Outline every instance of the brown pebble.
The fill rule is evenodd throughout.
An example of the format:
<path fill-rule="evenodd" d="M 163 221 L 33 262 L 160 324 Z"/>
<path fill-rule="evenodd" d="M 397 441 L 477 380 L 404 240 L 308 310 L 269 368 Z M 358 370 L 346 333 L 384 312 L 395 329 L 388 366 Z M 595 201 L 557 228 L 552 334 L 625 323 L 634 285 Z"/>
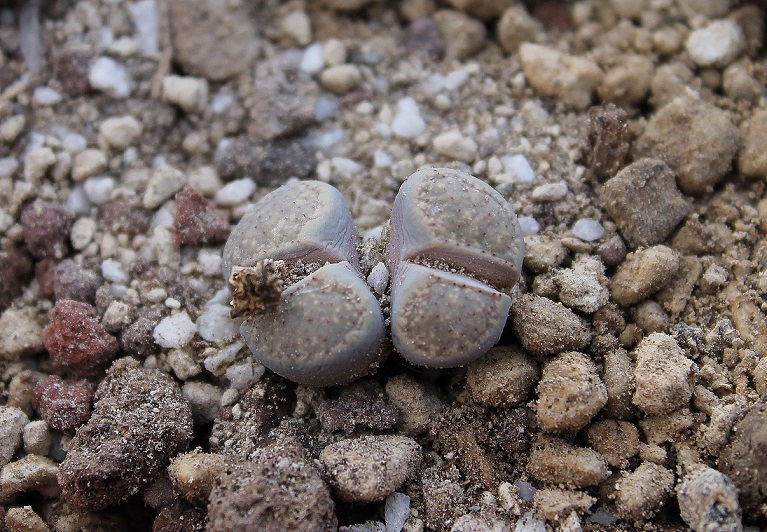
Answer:
<path fill-rule="evenodd" d="M 634 472 L 624 473 L 616 486 L 615 501 L 617 514 L 623 518 L 638 522 L 651 518 L 665 503 L 671 495 L 675 479 L 673 472 L 657 464 L 644 462 Z"/>
<path fill-rule="evenodd" d="M 586 513 L 596 501 L 596 499 L 584 492 L 555 489 L 542 489 L 536 491 L 534 495 L 534 507 L 537 516 L 548 520 L 561 521 L 573 512 L 582 513 Z"/>
<path fill-rule="evenodd" d="M 574 312 L 563 305 L 544 297 L 540 297 L 532 294 L 527 294 L 512 301 L 511 312 L 514 330 L 523 347 L 529 352 L 538 355 L 550 355 L 564 351 L 581 349 L 587 345 L 592 337 L 588 327 Z"/>
<path fill-rule="evenodd" d="M 635 382 L 635 390 L 632 403 L 647 414 L 654 415 L 669 413 L 689 402 L 697 373 L 697 365 L 687 357 L 672 336 L 662 333 L 653 333 L 642 340 L 633 353 L 636 359 Z"/>
<path fill-rule="evenodd" d="M 90 90 L 90 85 L 88 79 L 91 60 L 90 55 L 82 51 L 76 50 L 66 50 L 54 53 L 53 52 L 51 60 L 54 76 L 60 84 L 65 93 L 71 97 L 75 98 L 86 95 Z"/>
<path fill-rule="evenodd" d="M 621 306 L 629 306 L 642 301 L 668 284 L 672 280 L 679 270 L 680 256 L 678 252 L 664 245 L 659 245 L 653 247 L 640 250 L 629 255 L 612 277 L 610 291 L 612 299 Z"/>
<path fill-rule="evenodd" d="M 589 173 L 597 182 L 601 182 L 614 176 L 623 165 L 629 150 L 627 115 L 625 111 L 612 103 L 591 107 L 588 112 L 588 140 L 591 150 L 588 156 Z"/>
<path fill-rule="evenodd" d="M 335 532 L 338 527 L 334 504 L 329 489 L 300 445 L 294 441 L 286 440 L 276 442 L 258 451 L 254 461 L 233 464 L 223 472 L 211 494 L 208 505 L 209 521 L 206 530 L 213 532 L 228 532 L 236 530 L 305 530 Z"/>
<path fill-rule="evenodd" d="M 485 355 L 467 367 L 467 383 L 473 398 L 477 402 L 493 406 L 516 406 L 525 401 L 540 377 L 540 370 L 537 363 L 533 360 L 522 350 L 516 347 L 508 346 L 496 346 Z"/>
<path fill-rule="evenodd" d="M 123 198 L 118 198 L 101 206 L 100 215 L 103 224 L 113 233 L 118 234 L 123 233 L 131 237 L 146 233 L 150 227 L 151 213 L 142 207 L 139 203 L 130 201 Z"/>
<path fill-rule="evenodd" d="M 32 255 L 40 260 L 49 257 L 60 259 L 65 256 L 69 250 L 68 242 L 70 229 L 74 216 L 66 209 L 58 203 L 39 200 L 35 200 L 22 208 L 20 219 L 26 246 Z"/>
<path fill-rule="evenodd" d="M 598 246 L 597 253 L 607 267 L 617 266 L 619 264 L 624 260 L 627 251 L 626 246 L 622 238 L 617 233 Z"/>
<path fill-rule="evenodd" d="M 187 186 L 176 194 L 175 199 L 177 208 L 173 223 L 174 238 L 177 244 L 194 246 L 214 244 L 225 242 L 229 234 L 230 230 L 228 221 L 223 214 L 215 210 L 209 201 L 196 189 Z"/>
<path fill-rule="evenodd" d="M 71 259 L 65 259 L 56 266 L 53 273 L 53 283 L 54 293 L 57 300 L 72 300 L 79 301 L 91 304 L 95 303 L 96 293 L 101 283 L 101 276 L 93 270 L 81 266 Z"/>
<path fill-rule="evenodd" d="M 71 442 L 69 452 L 59 468 L 59 480 L 64 496 L 69 503 L 83 510 L 95 511 L 119 503 L 143 489 L 168 465 L 173 457 L 186 450 L 192 438 L 192 412 L 177 383 L 169 376 L 156 370 L 143 369 L 136 359 L 124 358 L 115 362 L 97 390 L 97 399 L 91 419 L 77 431 Z"/>
<path fill-rule="evenodd" d="M 56 265 L 52 258 L 45 258 L 37 263 L 35 266 L 35 276 L 38 281 L 40 292 L 45 298 L 53 298 L 55 293 L 54 288 L 54 272 Z"/>
<path fill-rule="evenodd" d="M 34 389 L 32 397 L 33 406 L 53 430 L 70 432 L 87 422 L 91 414 L 91 405 L 94 394 L 93 386 L 86 380 L 78 380 L 64 379 L 55 375 L 51 375 L 38 382 Z"/>
<path fill-rule="evenodd" d="M 604 456 L 610 466 L 623 468 L 627 467 L 630 459 L 637 455 L 639 451 L 639 431 L 632 423 L 610 419 L 604 419 L 588 426 L 584 432 L 587 443 L 591 447 Z"/>
<path fill-rule="evenodd" d="M 574 446 L 559 438 L 548 436 L 541 436 L 535 445 L 527 465 L 527 471 L 533 478 L 550 485 L 562 484 L 569 487 L 578 488 L 597 485 L 611 475 L 603 456 L 592 449 Z"/>
<path fill-rule="evenodd" d="M 596 366 L 586 354 L 575 352 L 567 352 L 544 365 L 541 379 L 537 387 L 538 397 L 536 408 L 538 424 L 542 430 L 549 432 L 576 432 L 585 426 L 607 403 L 607 392 L 604 384 L 599 377 Z"/>
<path fill-rule="evenodd" d="M 22 294 L 25 287 L 33 275 L 34 271 L 33 264 L 30 256 L 23 247 L 12 247 L 8 249 L 0 251 L 0 313 L 10 306 L 13 300 Z"/>
<path fill-rule="evenodd" d="M 743 418 L 733 429 L 730 442 L 721 453 L 719 460 L 719 470 L 730 477 L 738 489 L 742 506 L 748 511 L 757 511 L 760 505 L 767 501 L 767 462 L 764 458 L 767 454 L 767 396 L 763 396 L 759 401 L 752 406 Z"/>
<path fill-rule="evenodd" d="M 108 333 L 96 318 L 95 309 L 87 303 L 69 300 L 58 301 L 49 315 L 50 321 L 44 333 L 44 344 L 56 366 L 69 369 L 82 376 L 93 376 L 101 372 L 112 359 L 116 356 L 119 346 L 116 338 Z"/>
<path fill-rule="evenodd" d="M 398 421 L 398 410 L 388 402 L 383 389 L 376 381 L 366 379 L 352 383 L 343 389 L 337 398 L 320 400 L 313 406 L 317 417 L 324 429 L 330 432 L 341 430 L 348 434 L 353 433 L 358 426 L 380 431 L 390 428 Z"/>
<path fill-rule="evenodd" d="M 433 60 L 438 61 L 444 56 L 445 50 L 445 46 L 438 28 L 433 18 L 427 17 L 422 17 L 413 21 L 405 30 L 403 41 L 403 45 L 409 50 L 415 53 L 423 53 Z"/>

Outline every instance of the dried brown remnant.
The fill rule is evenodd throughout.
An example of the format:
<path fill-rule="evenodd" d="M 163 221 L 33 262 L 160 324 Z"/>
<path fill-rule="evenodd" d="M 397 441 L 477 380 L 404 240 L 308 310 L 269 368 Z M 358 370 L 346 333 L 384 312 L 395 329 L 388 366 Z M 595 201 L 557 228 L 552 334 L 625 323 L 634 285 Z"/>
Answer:
<path fill-rule="evenodd" d="M 625 111 L 612 103 L 590 107 L 588 114 L 588 140 L 591 150 L 588 156 L 589 175 L 597 182 L 601 182 L 613 176 L 622 167 L 629 150 L 627 115 Z"/>
<path fill-rule="evenodd" d="M 273 309 L 279 304 L 282 292 L 285 288 L 285 281 L 287 274 L 286 261 L 265 259 L 249 267 L 233 267 L 229 278 L 229 282 L 232 294 L 232 306 L 231 317 L 251 316 L 265 313 Z"/>

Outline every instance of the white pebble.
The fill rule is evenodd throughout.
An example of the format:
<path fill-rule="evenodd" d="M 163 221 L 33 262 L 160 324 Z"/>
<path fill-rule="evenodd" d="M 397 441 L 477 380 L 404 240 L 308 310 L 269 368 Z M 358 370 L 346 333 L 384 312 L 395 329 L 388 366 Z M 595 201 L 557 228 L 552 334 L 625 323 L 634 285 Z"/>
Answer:
<path fill-rule="evenodd" d="M 337 127 L 330 130 L 320 132 L 312 137 L 312 142 L 315 147 L 320 150 L 327 153 L 331 153 L 335 151 L 334 148 L 344 139 L 345 133 L 344 128 Z"/>
<path fill-rule="evenodd" d="M 105 93 L 115 98 L 126 98 L 130 93 L 132 85 L 132 81 L 126 68 L 109 57 L 102 56 L 98 58 L 91 68 L 89 74 L 89 81 L 92 87 Z"/>
<path fill-rule="evenodd" d="M 382 150 L 377 150 L 374 154 L 374 166 L 381 168 L 385 167 L 389 167 L 393 164 L 393 160 L 390 154 Z"/>
<path fill-rule="evenodd" d="M 505 173 L 510 174 L 512 182 L 523 183 L 532 183 L 535 178 L 535 173 L 530 164 L 525 156 L 521 154 L 516 154 L 518 155 L 504 157 L 502 161 L 503 163 Z"/>
<path fill-rule="evenodd" d="M 87 147 L 87 140 L 83 135 L 71 132 L 64 135 L 61 140 L 62 148 L 66 151 L 72 154 L 77 153 L 83 150 Z"/>
<path fill-rule="evenodd" d="M 235 100 L 234 96 L 228 93 L 218 93 L 212 98 L 211 105 L 211 110 L 215 113 L 219 114 L 223 113 L 229 109 Z"/>
<path fill-rule="evenodd" d="M 568 189 L 566 183 L 562 182 L 557 182 L 555 183 L 548 183 L 540 185 L 533 190 L 531 194 L 531 199 L 536 202 L 552 202 L 561 200 L 567 195 Z"/>
<path fill-rule="evenodd" d="M 101 267 L 102 277 L 112 283 L 123 284 L 128 282 L 129 278 L 127 274 L 122 268 L 121 264 L 117 261 L 113 259 L 106 259 L 102 261 Z"/>
<path fill-rule="evenodd" d="M 45 106 L 54 105 L 62 100 L 62 96 L 59 92 L 52 88 L 47 86 L 43 86 L 39 87 L 36 87 L 33 92 L 33 99 L 39 104 Z"/>
<path fill-rule="evenodd" d="M 197 261 L 201 265 L 202 272 L 206 275 L 220 275 L 221 271 L 222 259 L 221 254 L 207 249 L 202 249 L 198 252 Z"/>
<path fill-rule="evenodd" d="M 537 234 L 540 229 L 540 225 L 534 217 L 530 216 L 519 216 L 518 219 L 520 225 L 521 231 L 523 236 L 527 236 Z"/>
<path fill-rule="evenodd" d="M 159 21 L 157 4 L 155 0 L 138 0 L 136 1 L 127 3 L 126 6 L 131 16 L 136 32 L 134 38 L 139 48 L 143 53 L 153 55 L 159 53 Z"/>
<path fill-rule="evenodd" d="M 426 128 L 426 124 L 420 114 L 416 101 L 411 97 L 406 97 L 399 100 L 397 106 L 397 111 L 392 121 L 391 127 L 394 134 L 404 138 L 413 138 L 424 132 Z"/>
<path fill-rule="evenodd" d="M 383 226 L 379 225 L 368 230 L 363 234 L 363 241 L 371 240 L 375 240 L 380 241 L 382 237 L 383 233 Z"/>
<path fill-rule="evenodd" d="M 446 90 L 450 91 L 454 91 L 458 89 L 464 85 L 469 79 L 469 75 L 466 71 L 462 70 L 455 70 L 445 75 L 444 82 L 444 86 Z"/>
<path fill-rule="evenodd" d="M 599 239 L 604 235 L 605 231 L 604 227 L 596 220 L 588 218 L 581 218 L 573 225 L 572 230 L 573 234 L 578 238 L 585 241 L 594 241 Z"/>
<path fill-rule="evenodd" d="M 387 267 L 383 262 L 379 262 L 372 268 L 371 273 L 367 276 L 367 281 L 369 285 L 376 293 L 380 295 L 384 293 L 389 279 L 389 273 Z"/>
<path fill-rule="evenodd" d="M 85 215 L 90 214 L 92 206 L 88 199 L 82 186 L 78 185 L 72 188 L 67 198 L 66 203 L 66 208 L 76 215 Z"/>
<path fill-rule="evenodd" d="M 310 74 L 315 74 L 321 71 L 324 65 L 323 52 L 323 48 L 321 43 L 317 42 L 310 45 L 304 50 L 300 64 L 300 69 Z"/>
<path fill-rule="evenodd" d="M 535 517 L 533 512 L 526 512 L 523 516 L 517 523 L 514 529 L 514 532 L 546 532 L 545 520 Z"/>
<path fill-rule="evenodd" d="M 172 227 L 174 219 L 174 213 L 164 206 L 162 206 L 156 211 L 151 220 L 150 225 L 152 228 L 161 227 Z"/>
<path fill-rule="evenodd" d="M 91 177 L 86 179 L 83 184 L 83 189 L 88 200 L 95 205 L 102 205 L 112 199 L 112 194 L 115 188 L 115 181 L 113 178 L 105 176 L 101 176 L 97 177 Z"/>
<path fill-rule="evenodd" d="M 209 87 L 206 78 L 188 76 L 168 75 L 162 79 L 162 96 L 164 101 L 178 106 L 185 111 L 190 112 L 196 112 L 204 109 L 208 101 Z"/>
<path fill-rule="evenodd" d="M 261 378 L 265 371 L 264 366 L 249 362 L 231 366 L 227 369 L 225 374 L 227 379 L 230 381 L 232 388 L 239 390 L 243 390 L 249 387 Z"/>
<path fill-rule="evenodd" d="M 215 304 L 208 307 L 199 317 L 196 322 L 197 328 L 201 337 L 207 341 L 212 342 L 224 341 L 230 339 L 235 338 L 239 331 L 239 322 L 230 318 L 230 307 L 225 305 Z"/>
<path fill-rule="evenodd" d="M 213 355 L 206 357 L 203 363 L 206 370 L 217 376 L 221 376 L 229 365 L 236 360 L 237 354 L 245 345 L 241 340 L 233 343 L 222 349 Z"/>
<path fill-rule="evenodd" d="M 175 310 L 177 310 L 181 308 L 181 302 L 174 298 L 170 297 L 169 297 L 164 300 L 164 305 L 170 309 Z"/>
<path fill-rule="evenodd" d="M 394 492 L 387 497 L 385 503 L 385 512 L 386 532 L 401 532 L 410 513 L 410 497 L 402 493 Z"/>
<path fill-rule="evenodd" d="M 745 35 L 740 25 L 733 20 L 724 19 L 715 21 L 706 27 L 691 32 L 686 42 L 686 48 L 692 60 L 698 65 L 703 67 L 714 66 L 722 67 L 727 65 L 745 50 L 747 44 Z"/>
<path fill-rule="evenodd" d="M 256 183 L 252 178 L 247 177 L 235 180 L 228 183 L 215 193 L 215 201 L 219 206 L 230 207 L 245 203 L 256 190 Z"/>
<path fill-rule="evenodd" d="M 156 343 L 162 347 L 167 348 L 178 348 L 190 342 L 196 333 L 197 328 L 190 318 L 186 311 L 184 311 L 165 318 L 158 323 L 153 332 L 153 337 Z"/>
<path fill-rule="evenodd" d="M 149 180 L 142 200 L 143 206 L 147 209 L 155 209 L 172 197 L 188 183 L 188 177 L 183 172 L 169 165 L 163 165 L 155 170 Z"/>
<path fill-rule="evenodd" d="M 343 178 L 349 178 L 361 172 L 363 168 L 362 165 L 351 159 L 342 157 L 332 157 L 331 162 L 336 173 Z"/>
<path fill-rule="evenodd" d="M 339 103 L 338 98 L 332 95 L 323 93 L 319 95 L 316 101 L 314 112 L 314 119 L 318 122 L 323 122 L 333 117 L 338 109 Z"/>
<path fill-rule="evenodd" d="M 84 250 L 92 240 L 98 226 L 97 222 L 93 218 L 81 217 L 74 222 L 70 231 L 70 239 L 75 250 Z"/>
<path fill-rule="evenodd" d="M 0 179 L 7 179 L 11 178 L 15 174 L 19 167 L 19 163 L 15 158 L 9 157 L 4 158 L 0 158 Z"/>

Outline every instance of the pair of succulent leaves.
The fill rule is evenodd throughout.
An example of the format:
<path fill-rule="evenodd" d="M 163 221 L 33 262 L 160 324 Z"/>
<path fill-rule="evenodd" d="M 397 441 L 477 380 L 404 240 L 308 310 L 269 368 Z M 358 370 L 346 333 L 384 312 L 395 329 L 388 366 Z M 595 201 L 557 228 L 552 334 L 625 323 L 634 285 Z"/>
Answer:
<path fill-rule="evenodd" d="M 242 284 L 240 275 L 249 272 L 266 285 L 273 279 L 276 296 L 266 312 L 249 313 L 241 325 L 241 333 L 256 358 L 274 372 L 304 385 L 323 386 L 349 382 L 372 371 L 382 359 L 386 329 L 379 303 L 361 276 L 356 237 L 350 210 L 339 190 L 320 181 L 295 181 L 264 196 L 237 224 L 224 248 L 223 273 L 230 284 Z M 511 205 L 492 187 L 463 171 L 432 167 L 414 172 L 402 185 L 393 204 L 387 262 L 391 277 L 391 338 L 397 352 L 416 365 L 440 368 L 461 366 L 484 354 L 498 341 L 507 318 L 512 299 L 503 291 L 512 288 L 520 275 L 524 244 L 519 225 Z M 283 290 L 282 282 L 287 264 L 320 265 Z M 241 308 L 249 308 L 240 286 L 234 301 Z"/>

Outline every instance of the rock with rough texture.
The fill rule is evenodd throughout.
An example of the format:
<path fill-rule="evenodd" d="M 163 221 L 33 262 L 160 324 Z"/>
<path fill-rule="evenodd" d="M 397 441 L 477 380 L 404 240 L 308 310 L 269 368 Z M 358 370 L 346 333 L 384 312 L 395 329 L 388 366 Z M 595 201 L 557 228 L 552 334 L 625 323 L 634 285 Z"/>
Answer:
<path fill-rule="evenodd" d="M 465 12 L 472 16 L 484 21 L 487 21 L 499 18 L 504 11 L 515 3 L 515 0 L 449 0 L 449 3 L 455 8 Z"/>
<path fill-rule="evenodd" d="M 86 303 L 69 300 L 60 300 L 49 314 L 50 322 L 44 333 L 44 344 L 56 366 L 69 369 L 82 376 L 94 376 L 100 373 L 116 355 L 119 347 L 117 339 L 106 331 L 96 317 L 94 308 Z"/>
<path fill-rule="evenodd" d="M 188 73 L 202 76 L 211 80 L 219 81 L 234 77 L 250 66 L 257 53 L 258 45 L 255 25 L 245 4 L 234 7 L 223 0 L 174 0 L 169 3 L 174 53 L 174 57 Z"/>
<path fill-rule="evenodd" d="M 584 348 L 591 341 L 591 334 L 587 325 L 574 312 L 563 305 L 544 297 L 537 296 L 533 294 L 527 294 L 514 300 L 511 310 L 514 330 L 517 337 L 526 351 L 539 355 L 550 355 L 569 350 L 578 350 Z"/>
<path fill-rule="evenodd" d="M 4 466 L 8 463 L 22 443 L 22 433 L 25 425 L 30 421 L 23 411 L 14 406 L 0 406 L 0 467 Z"/>
<path fill-rule="evenodd" d="M 523 43 L 534 41 L 536 37 L 543 32 L 543 26 L 541 22 L 529 14 L 524 5 L 511 5 L 503 13 L 496 27 L 496 33 L 498 41 L 505 52 L 509 54 L 515 54 Z"/>
<path fill-rule="evenodd" d="M 632 146 L 635 158 L 647 157 L 660 159 L 666 162 L 677 174 L 677 182 L 682 192 L 692 195 L 700 195 L 710 191 L 727 173 L 740 144 L 738 128 L 734 125 L 728 112 L 722 110 L 709 103 L 690 97 L 680 97 L 675 99 L 657 111 L 650 119 L 642 133 Z M 669 131 L 685 131 L 684 135 L 669 135 Z"/>
<path fill-rule="evenodd" d="M 610 293 L 613 300 L 621 306 L 627 306 L 639 303 L 665 286 L 672 280 L 679 270 L 680 257 L 678 252 L 666 246 L 659 245 L 649 248 L 643 249 L 628 255 L 626 259 L 618 268 L 611 281 Z"/>
<path fill-rule="evenodd" d="M 694 30 L 688 36 L 685 47 L 692 60 L 700 67 L 724 67 L 728 65 L 747 48 L 747 40 L 742 28 L 736 21 L 728 19 L 712 21 L 708 26 Z"/>
<path fill-rule="evenodd" d="M 445 45 L 445 58 L 463 61 L 475 55 L 485 46 L 487 34 L 485 26 L 479 21 L 459 11 L 446 9 L 436 11 L 433 16 Z"/>
<path fill-rule="evenodd" d="M 651 518 L 665 503 L 669 498 L 673 490 L 674 480 L 673 472 L 659 465 L 645 461 L 635 471 L 623 474 L 617 486 L 615 497 L 616 510 L 618 515 L 623 518 L 638 522 Z"/>
<path fill-rule="evenodd" d="M 602 80 L 603 72 L 593 60 L 586 57 L 567 54 L 548 46 L 529 43 L 523 43 L 519 49 L 520 59 L 523 71 L 530 84 L 541 96 L 556 97 L 568 108 L 574 110 L 585 110 L 591 102 L 595 91 Z"/>
<path fill-rule="evenodd" d="M 575 352 L 568 352 L 547 363 L 543 368 L 542 375 L 537 387 L 538 399 L 536 407 L 538 425 L 543 430 L 549 432 L 566 432 L 575 433 L 585 426 L 607 404 L 607 391 L 597 372 L 596 366 L 586 354 Z"/>
<path fill-rule="evenodd" d="M 65 256 L 69 249 L 68 242 L 70 229 L 73 221 L 73 214 L 58 203 L 38 200 L 23 206 L 20 216 L 20 222 L 23 229 L 23 234 L 26 247 L 33 256 L 39 259 L 43 259 L 49 257 L 59 259 Z"/>
<path fill-rule="evenodd" d="M 69 503 L 83 510 L 96 511 L 121 502 L 142 489 L 168 465 L 173 457 L 186 450 L 192 438 L 192 412 L 179 387 L 172 378 L 156 370 L 143 369 L 135 359 L 123 358 L 114 363 L 97 390 L 95 407 L 91 419 L 77 431 L 64 462 L 60 465 L 59 478 L 64 496 Z"/>
<path fill-rule="evenodd" d="M 58 431 L 71 432 L 88 421 L 91 415 L 91 405 L 94 393 L 93 386 L 86 380 L 63 379 L 56 375 L 50 375 L 37 383 L 33 391 L 32 404 L 51 429 Z"/>
<path fill-rule="evenodd" d="M 635 390 L 632 403 L 649 415 L 667 414 L 688 403 L 692 395 L 692 391 L 697 373 L 697 365 L 685 356 L 683 351 L 672 336 L 662 333 L 653 333 L 642 340 L 634 352 L 637 363 L 635 373 Z"/>
<path fill-rule="evenodd" d="M 676 186 L 675 174 L 667 164 L 659 159 L 644 159 L 639 160 L 624 168 L 603 186 L 601 193 L 607 212 L 617 224 L 621 234 L 631 247 L 647 246 L 661 243 L 666 239 L 691 209 L 691 205 L 686 201 Z"/>
<path fill-rule="evenodd" d="M 468 365 L 467 370 L 467 383 L 475 401 L 492 406 L 517 406 L 525 401 L 540 377 L 540 370 L 536 362 L 532 359 L 521 349 L 510 346 L 495 346 L 484 356 Z"/>
<path fill-rule="evenodd" d="M 208 523 L 206 529 L 211 532 L 227 532 L 235 530 L 290 530 L 335 531 L 338 527 L 334 504 L 327 486 L 300 445 L 296 441 L 276 441 L 259 450 L 253 460 L 233 464 L 221 474 L 210 495 L 208 506 Z"/>
<path fill-rule="evenodd" d="M 610 472 L 604 457 L 592 449 L 574 446 L 559 438 L 548 436 L 540 437 L 530 455 L 526 471 L 535 479 L 550 485 L 557 485 L 562 484 L 569 487 L 578 488 L 597 485 L 609 476 Z"/>
<path fill-rule="evenodd" d="M 14 299 L 21 295 L 26 285 L 33 276 L 34 270 L 31 258 L 24 248 L 18 247 L 12 247 L 0 251 L 0 313 L 10 306 Z"/>
<path fill-rule="evenodd" d="M 738 165 L 739 169 L 745 176 L 755 178 L 767 178 L 767 152 L 764 148 L 767 144 L 767 109 L 759 109 L 754 111 L 753 115 L 743 122 L 740 129 L 743 142 L 738 157 Z"/>
<path fill-rule="evenodd" d="M 726 446 L 720 455 L 719 462 L 719 470 L 731 478 L 738 490 L 741 504 L 745 510 L 754 512 L 767 501 L 767 461 L 763 460 L 767 453 L 767 397 L 763 396 L 757 403 L 752 406 L 740 422 L 736 424 L 732 432 L 730 443 Z"/>
<path fill-rule="evenodd" d="M 676 487 L 677 499 L 682 519 L 687 523 L 694 532 L 712 532 L 721 531 L 738 532 L 743 529 L 741 511 L 738 499 L 738 491 L 730 478 L 718 471 L 706 466 L 698 466 L 683 477 Z"/>
<path fill-rule="evenodd" d="M 364 436 L 359 438 L 343 440 L 328 446 L 320 453 L 320 459 L 331 478 L 331 482 L 341 498 L 348 501 L 367 502 L 382 500 L 399 488 L 403 483 L 414 475 L 420 465 L 422 456 L 421 447 L 413 439 L 402 436 Z"/>
<path fill-rule="evenodd" d="M 224 215 L 216 211 L 207 199 L 198 191 L 188 185 L 176 194 L 176 212 L 173 223 L 174 237 L 178 245 L 207 245 L 225 242 L 229 234 L 230 229 L 228 221 Z"/>

